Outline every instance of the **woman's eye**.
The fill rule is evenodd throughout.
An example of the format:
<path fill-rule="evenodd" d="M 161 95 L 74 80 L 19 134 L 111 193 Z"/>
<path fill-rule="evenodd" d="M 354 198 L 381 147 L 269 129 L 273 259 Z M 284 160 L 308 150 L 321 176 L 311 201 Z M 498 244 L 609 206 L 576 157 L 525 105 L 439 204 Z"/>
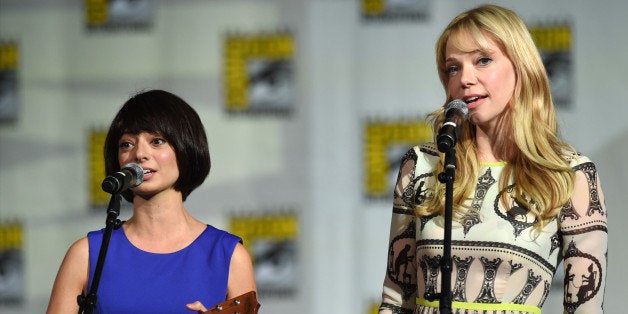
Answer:
<path fill-rule="evenodd" d="M 487 57 L 482 57 L 478 60 L 478 64 L 482 65 L 486 65 L 490 63 L 492 60 L 491 58 Z"/>
<path fill-rule="evenodd" d="M 152 143 L 156 145 L 166 144 L 166 140 L 162 138 L 156 138 L 152 140 Z"/>
<path fill-rule="evenodd" d="M 130 142 L 122 142 L 120 143 L 119 144 L 119 149 L 127 149 L 133 146 L 132 145 Z"/>
<path fill-rule="evenodd" d="M 450 66 L 446 68 L 445 72 L 448 76 L 452 76 L 456 73 L 458 72 L 459 68 L 458 66 Z"/>

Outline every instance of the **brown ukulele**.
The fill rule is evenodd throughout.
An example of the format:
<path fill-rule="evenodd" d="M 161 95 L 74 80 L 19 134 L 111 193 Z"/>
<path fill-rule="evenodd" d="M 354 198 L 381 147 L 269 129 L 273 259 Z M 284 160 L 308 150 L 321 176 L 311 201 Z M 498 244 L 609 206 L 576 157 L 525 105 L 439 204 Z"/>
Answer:
<path fill-rule="evenodd" d="M 226 314 L 257 314 L 261 304 L 258 303 L 255 291 L 251 291 L 231 299 L 229 299 L 216 305 L 203 313 L 205 314 L 217 313 Z"/>

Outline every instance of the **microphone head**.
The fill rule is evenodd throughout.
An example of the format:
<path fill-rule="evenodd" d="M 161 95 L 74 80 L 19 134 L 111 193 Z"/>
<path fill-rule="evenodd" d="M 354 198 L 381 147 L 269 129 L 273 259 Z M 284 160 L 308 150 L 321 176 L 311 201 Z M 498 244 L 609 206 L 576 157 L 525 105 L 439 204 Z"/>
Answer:
<path fill-rule="evenodd" d="M 136 187 L 140 185 L 143 182 L 144 178 L 144 171 L 142 167 L 139 164 L 131 162 L 126 164 L 121 167 L 121 171 L 124 170 L 128 170 L 132 172 L 133 174 L 133 178 L 135 178 L 135 181 L 130 184 L 133 184 L 129 187 Z"/>
<path fill-rule="evenodd" d="M 463 114 L 463 118 L 465 121 L 468 119 L 468 115 L 469 111 L 468 106 L 465 102 L 459 99 L 454 99 L 447 104 L 445 108 L 445 116 L 446 116 L 453 110 L 458 111 Z"/>

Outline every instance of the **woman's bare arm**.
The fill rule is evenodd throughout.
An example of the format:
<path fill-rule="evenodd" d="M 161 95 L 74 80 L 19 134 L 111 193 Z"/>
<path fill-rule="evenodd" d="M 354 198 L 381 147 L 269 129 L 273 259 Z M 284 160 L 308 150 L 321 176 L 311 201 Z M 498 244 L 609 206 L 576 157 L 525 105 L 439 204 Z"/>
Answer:
<path fill-rule="evenodd" d="M 238 243 L 235 248 L 232 256 L 230 264 L 228 284 L 227 299 L 233 298 L 248 292 L 253 291 L 257 292 L 253 268 L 251 258 L 248 252 L 241 243 Z"/>
<path fill-rule="evenodd" d="M 80 295 L 86 290 L 89 268 L 89 255 L 88 242 L 87 238 L 82 238 L 73 244 L 68 250 L 60 267 L 55 280 L 46 314 L 61 313 L 77 313 L 79 309 L 77 298 Z"/>

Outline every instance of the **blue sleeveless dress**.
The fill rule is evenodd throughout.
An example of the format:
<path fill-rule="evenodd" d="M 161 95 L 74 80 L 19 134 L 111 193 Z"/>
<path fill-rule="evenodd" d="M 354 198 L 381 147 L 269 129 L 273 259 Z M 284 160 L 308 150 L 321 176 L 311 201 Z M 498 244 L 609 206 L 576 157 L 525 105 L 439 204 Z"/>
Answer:
<path fill-rule="evenodd" d="M 176 252 L 163 254 L 146 252 L 135 247 L 127 238 L 122 228 L 113 230 L 97 293 L 96 313 L 191 313 L 184 305 L 199 300 L 208 308 L 226 299 L 229 268 L 231 257 L 237 243 L 242 241 L 241 238 L 208 225 L 206 229 L 195 241 L 185 248 Z M 105 229 L 88 233 L 90 272 L 87 289 L 91 289 L 92 282 Z"/>

